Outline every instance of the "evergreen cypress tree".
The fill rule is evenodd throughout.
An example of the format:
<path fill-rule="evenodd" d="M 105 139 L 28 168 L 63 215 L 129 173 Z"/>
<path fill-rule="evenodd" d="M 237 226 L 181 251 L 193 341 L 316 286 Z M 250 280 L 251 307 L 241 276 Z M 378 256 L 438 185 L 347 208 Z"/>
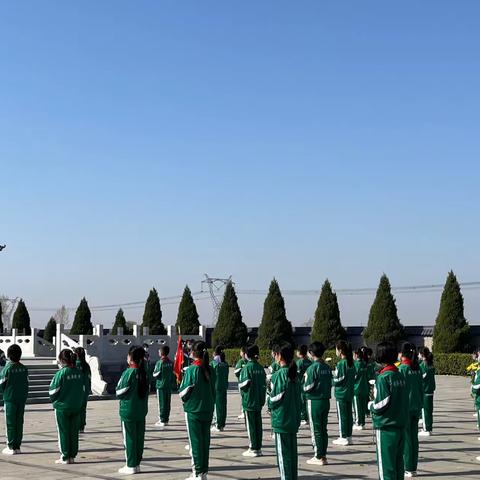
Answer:
<path fill-rule="evenodd" d="M 128 324 L 124 315 L 123 309 L 120 308 L 117 313 L 116 315 L 114 324 L 110 332 L 113 336 L 118 334 L 118 328 L 122 328 L 123 330 L 123 334 L 125 335 L 129 335 L 133 334 Z"/>
<path fill-rule="evenodd" d="M 145 305 L 145 310 L 144 310 L 142 326 L 149 328 L 149 334 L 154 335 L 166 335 L 167 332 L 165 327 L 162 322 L 162 314 L 159 297 L 157 292 L 155 288 L 151 289 Z"/>
<path fill-rule="evenodd" d="M 70 334 L 75 335 L 93 335 L 93 325 L 91 321 L 91 313 L 85 296 L 81 301 L 76 311 L 73 324 L 70 330 Z"/>
<path fill-rule="evenodd" d="M 336 294 L 332 289 L 331 285 L 328 279 L 323 284 L 315 313 L 315 318 L 311 333 L 311 340 L 322 342 L 326 348 L 333 348 L 339 340 L 344 340 L 346 337 L 346 332 L 341 323 L 339 308 Z"/>
<path fill-rule="evenodd" d="M 463 298 L 457 278 L 452 271 L 449 271 L 441 298 L 439 311 L 436 320 L 433 339 L 433 349 L 435 353 L 447 353 L 464 352 L 468 350 L 468 344 L 470 329 L 469 325 L 464 315 L 464 303 Z"/>
<path fill-rule="evenodd" d="M 370 310 L 368 324 L 366 328 L 363 332 L 363 336 L 366 343 L 371 346 L 374 346 L 381 342 L 390 341 L 397 345 L 404 337 L 404 329 L 398 317 L 397 309 L 394 298 L 391 292 L 391 286 L 387 276 L 383 274 L 380 280 L 375 299 Z"/>
<path fill-rule="evenodd" d="M 30 318 L 29 313 L 22 298 L 19 302 L 17 307 L 13 316 L 12 327 L 14 329 L 18 329 L 19 333 L 27 335 L 31 335 Z"/>
<path fill-rule="evenodd" d="M 56 335 L 56 326 L 57 324 L 54 317 L 51 317 L 46 326 L 43 335 L 43 339 L 51 343 L 53 343 L 53 339 Z"/>
<path fill-rule="evenodd" d="M 238 303 L 238 299 L 232 282 L 229 282 L 226 287 L 217 322 L 212 335 L 212 342 L 213 348 L 220 344 L 226 348 L 236 348 L 246 344 L 248 335 L 247 327 L 242 320 L 242 315 Z"/>
<path fill-rule="evenodd" d="M 187 284 L 184 290 L 179 306 L 176 325 L 177 331 L 184 335 L 198 335 L 200 326 L 199 317 L 190 289 Z"/>
<path fill-rule="evenodd" d="M 258 337 L 256 342 L 260 349 L 269 349 L 273 344 L 289 343 L 293 345 L 293 330 L 291 324 L 286 317 L 285 304 L 277 280 L 273 279 L 270 285 L 268 294 L 265 300 L 262 320 L 258 330 Z"/>

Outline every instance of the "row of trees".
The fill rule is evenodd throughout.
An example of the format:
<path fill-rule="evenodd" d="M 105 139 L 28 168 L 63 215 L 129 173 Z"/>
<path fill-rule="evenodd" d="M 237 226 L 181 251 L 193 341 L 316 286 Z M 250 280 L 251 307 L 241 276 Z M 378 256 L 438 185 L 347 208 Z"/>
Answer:
<path fill-rule="evenodd" d="M 464 305 L 459 283 L 453 272 L 449 272 L 442 295 L 434 332 L 434 351 L 439 352 L 459 352 L 468 350 L 469 326 L 464 316 Z M 370 310 L 368 324 L 363 333 L 364 340 L 369 346 L 388 340 L 398 344 L 404 337 L 404 329 L 400 321 L 388 276 L 382 275 L 374 301 Z M 265 349 L 276 343 L 288 342 L 293 343 L 293 330 L 291 322 L 287 318 L 285 304 L 278 282 L 273 278 L 264 303 L 263 313 L 256 341 L 260 348 Z M 315 312 L 311 335 L 311 340 L 320 341 L 330 348 L 338 341 L 346 338 L 346 332 L 341 322 L 337 296 L 327 279 L 323 284 Z M 229 283 L 226 287 L 218 319 L 212 335 L 213 346 L 221 344 L 228 348 L 238 347 L 246 343 L 248 339 L 247 327 L 243 321 L 233 283 Z M 176 325 L 178 331 L 183 335 L 194 335 L 199 333 L 199 316 L 190 289 L 186 285 L 179 306 Z M 166 335 L 166 329 L 162 321 L 162 312 L 158 292 L 152 287 L 146 302 L 141 326 L 147 327 L 152 335 Z M 70 333 L 76 335 L 94 333 L 88 301 L 83 297 L 76 311 Z M 30 334 L 30 317 L 24 301 L 20 300 L 13 317 L 12 327 Z M 118 309 L 112 331 L 116 335 L 120 327 L 125 334 L 132 334 L 132 324 L 127 322 L 123 309 Z M 52 317 L 45 328 L 44 339 L 51 341 L 55 334 L 57 318 Z"/>

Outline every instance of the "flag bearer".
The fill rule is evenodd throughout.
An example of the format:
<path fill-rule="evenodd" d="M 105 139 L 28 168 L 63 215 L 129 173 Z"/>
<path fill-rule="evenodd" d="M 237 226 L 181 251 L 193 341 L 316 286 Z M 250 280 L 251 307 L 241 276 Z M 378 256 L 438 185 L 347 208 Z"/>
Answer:
<path fill-rule="evenodd" d="M 253 345 L 247 348 L 246 356 L 247 362 L 246 366 L 242 369 L 239 386 L 242 394 L 242 407 L 244 412 L 247 431 L 249 439 L 249 449 L 242 453 L 244 457 L 255 457 L 262 456 L 262 446 L 263 428 L 261 411 L 265 403 L 266 395 L 266 377 L 264 369 L 258 362 L 259 358 L 259 349 L 257 345 Z"/>
<path fill-rule="evenodd" d="M 19 454 L 23 436 L 23 430 L 25 406 L 28 394 L 28 373 L 27 369 L 20 361 L 22 353 L 21 347 L 15 344 L 9 347 L 7 351 L 8 361 L 0 374 L 0 393 L 3 393 L 6 426 L 5 427 L 7 445 L 1 453 L 9 455 Z"/>
<path fill-rule="evenodd" d="M 281 480 L 298 480 L 298 460 L 297 435 L 301 419 L 301 406 L 300 383 L 297 373 L 297 368 L 293 358 L 294 350 L 289 344 L 280 347 L 275 359 L 281 368 L 271 377 L 272 389 L 268 399 L 268 404 L 271 411 L 272 421 L 272 427 L 275 434 L 276 451 Z"/>
<path fill-rule="evenodd" d="M 242 369 L 244 368 L 247 363 L 246 356 L 247 348 L 246 346 L 242 346 L 240 350 L 240 358 L 237 362 L 234 369 L 234 373 L 237 379 L 238 380 L 239 380 Z M 242 409 L 242 412 L 238 415 L 237 419 L 243 419 L 244 417 L 244 413 Z M 239 393 L 240 391 L 240 387 L 239 389 Z"/>
<path fill-rule="evenodd" d="M 156 381 L 156 385 L 159 419 L 154 425 L 158 427 L 163 427 L 168 426 L 171 408 L 171 398 L 172 388 L 174 381 L 173 365 L 169 358 L 170 349 L 168 345 L 162 345 L 159 350 L 159 354 L 160 358 L 157 362 L 154 369 L 153 376 Z"/>
<path fill-rule="evenodd" d="M 211 429 L 214 432 L 220 432 L 224 430 L 226 422 L 227 410 L 227 398 L 228 384 L 229 366 L 225 358 L 225 353 L 222 346 L 217 346 L 215 349 L 215 354 L 214 358 L 210 364 L 215 373 L 215 389 L 216 393 L 214 415 L 214 423 Z"/>
<path fill-rule="evenodd" d="M 427 347 L 423 347 L 419 349 L 419 356 L 421 360 L 420 367 L 422 373 L 424 390 L 424 397 L 422 413 L 422 422 L 423 426 L 421 431 L 419 432 L 419 436 L 431 436 L 433 429 L 433 400 L 436 387 L 435 376 L 435 368 L 433 364 L 433 355 Z"/>
<path fill-rule="evenodd" d="M 355 370 L 354 402 L 353 404 L 355 415 L 355 423 L 353 427 L 354 430 L 364 430 L 365 426 L 365 418 L 369 399 L 368 366 L 368 355 L 366 347 L 360 347 L 355 353 L 356 358 L 354 362 Z"/>
<path fill-rule="evenodd" d="M 401 364 L 398 369 L 405 377 L 408 400 L 408 406 L 405 413 L 407 418 L 405 433 L 404 464 L 405 462 L 405 477 L 412 477 L 417 476 L 418 454 L 419 447 L 418 440 L 418 423 L 422 412 L 424 392 L 423 385 L 422 373 L 419 366 L 416 348 L 413 344 L 407 342 L 402 346 L 401 359 Z"/>
<path fill-rule="evenodd" d="M 342 340 L 337 343 L 336 348 L 337 355 L 340 359 L 335 370 L 333 377 L 337 407 L 337 413 L 339 425 L 339 438 L 332 442 L 336 445 L 346 446 L 352 444 L 352 432 L 353 426 L 352 405 L 354 394 L 355 372 L 352 349 L 350 344 Z"/>
<path fill-rule="evenodd" d="M 77 368 L 82 371 L 84 380 L 84 388 L 85 386 L 84 395 L 80 416 L 79 432 L 82 433 L 84 432 L 86 424 L 86 414 L 88 399 L 91 393 L 91 370 L 89 365 L 86 361 L 86 353 L 84 347 L 77 347 L 74 351 L 77 357 L 76 364 Z"/>
<path fill-rule="evenodd" d="M 308 356 L 308 349 L 307 345 L 300 345 L 298 349 L 296 354 L 298 358 L 296 362 L 298 375 L 301 382 L 301 424 L 307 424 L 309 420 L 306 409 L 306 401 L 305 394 L 303 390 L 304 376 L 307 369 L 312 363 Z"/>
<path fill-rule="evenodd" d="M 327 429 L 330 406 L 332 379 L 332 373 L 330 367 L 324 362 L 323 357 L 325 350 L 324 344 L 318 342 L 313 342 L 308 348 L 309 355 L 313 361 L 312 365 L 308 367 L 304 376 L 304 384 L 303 389 L 305 393 L 306 401 L 306 405 L 311 433 L 312 444 L 314 449 L 314 458 L 307 460 L 307 464 L 316 465 L 328 465 L 326 454 L 328 443 L 328 433 Z"/>
<path fill-rule="evenodd" d="M 144 450 L 145 420 L 148 410 L 148 395 L 150 386 L 149 379 L 146 368 L 146 360 L 144 348 L 137 346 L 131 346 L 127 357 L 128 367 L 123 373 L 116 387 L 116 395 L 119 400 L 119 414 L 121 420 L 125 451 L 126 465 L 117 471 L 121 474 L 128 475 L 139 473 Z"/>
<path fill-rule="evenodd" d="M 75 458 L 78 453 L 78 442 L 81 411 L 85 396 L 85 381 L 83 377 L 83 373 L 76 367 L 76 355 L 71 349 L 65 349 L 60 352 L 58 359 L 61 368 L 55 375 L 52 380 L 49 389 L 49 393 L 55 412 L 55 417 L 59 440 L 59 444 L 61 456 L 55 463 L 60 464 L 70 464 L 74 463 Z"/>
<path fill-rule="evenodd" d="M 375 399 L 369 403 L 369 409 L 372 415 L 372 420 L 376 438 L 377 461 L 380 480 L 402 480 L 404 476 L 404 462 L 403 455 L 405 439 L 405 428 L 407 417 L 405 413 L 408 408 L 408 401 L 405 378 L 395 365 L 397 358 L 397 351 L 394 345 L 389 342 L 379 343 L 377 348 L 376 359 L 383 366 L 376 378 L 375 391 Z"/>
<path fill-rule="evenodd" d="M 192 459 L 192 475 L 186 480 L 206 480 L 209 466 L 210 432 L 215 401 L 215 372 L 210 367 L 207 346 L 203 341 L 198 341 L 193 344 L 192 351 L 194 361 L 186 371 L 179 389 L 179 395 L 182 401 L 186 419 L 187 430 L 189 441 L 189 449 Z"/>

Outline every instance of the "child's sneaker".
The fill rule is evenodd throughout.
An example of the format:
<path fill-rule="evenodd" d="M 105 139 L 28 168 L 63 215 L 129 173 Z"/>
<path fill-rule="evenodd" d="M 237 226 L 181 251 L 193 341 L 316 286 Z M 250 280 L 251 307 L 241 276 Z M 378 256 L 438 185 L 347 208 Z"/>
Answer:
<path fill-rule="evenodd" d="M 346 438 L 339 437 L 339 438 L 333 441 L 332 443 L 335 445 L 345 446 L 349 445 L 348 439 Z"/>
<path fill-rule="evenodd" d="M 222 430 L 217 427 L 218 426 L 212 426 L 211 428 L 211 432 L 218 433 L 222 431 Z"/>
<path fill-rule="evenodd" d="M 157 427 L 163 427 L 167 426 L 167 423 L 161 421 L 157 421 L 154 425 Z"/>
<path fill-rule="evenodd" d="M 326 457 L 320 458 L 321 459 L 314 457 L 306 461 L 307 464 L 312 465 L 318 465 L 323 466 L 328 464 Z"/>
<path fill-rule="evenodd" d="M 118 470 L 118 473 L 124 475 L 132 475 L 137 473 L 137 467 L 132 467 L 124 466 Z"/>
<path fill-rule="evenodd" d="M 201 475 L 197 476 L 194 474 L 192 474 L 192 475 L 185 479 L 186 480 L 202 480 L 206 479 L 206 474 Z"/>
<path fill-rule="evenodd" d="M 256 451 L 253 450 L 249 448 L 249 449 L 243 452 L 242 455 L 242 456 L 247 457 L 255 457 L 257 456 Z"/>
<path fill-rule="evenodd" d="M 240 419 L 244 419 L 245 417 L 245 416 L 243 412 L 236 418 Z"/>
<path fill-rule="evenodd" d="M 362 425 L 354 425 L 353 428 L 353 430 L 360 431 L 364 430 L 366 428 Z"/>
<path fill-rule="evenodd" d="M 305 420 L 302 420 L 301 423 L 302 426 L 304 426 L 308 424 L 309 423 Z"/>
<path fill-rule="evenodd" d="M 430 437 L 432 434 L 432 432 L 428 431 L 421 430 L 420 432 L 419 430 L 418 436 L 421 437 Z"/>
<path fill-rule="evenodd" d="M 70 459 L 66 459 L 60 458 L 55 461 L 55 464 L 64 465 L 70 464 Z"/>
<path fill-rule="evenodd" d="M 409 472 L 411 471 L 405 471 L 405 474 L 404 475 L 406 478 L 415 477 L 417 476 L 417 472 L 415 471 Z"/>
<path fill-rule="evenodd" d="M 2 454 L 9 455 L 15 455 L 16 453 L 16 451 L 12 449 L 11 450 L 8 446 L 2 450 Z"/>

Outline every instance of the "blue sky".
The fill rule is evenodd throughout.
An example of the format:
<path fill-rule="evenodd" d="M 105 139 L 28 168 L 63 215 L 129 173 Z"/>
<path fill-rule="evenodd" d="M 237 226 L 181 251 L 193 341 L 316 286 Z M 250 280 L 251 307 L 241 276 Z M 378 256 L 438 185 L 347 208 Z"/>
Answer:
<path fill-rule="evenodd" d="M 198 291 L 203 273 L 233 277 L 240 289 L 265 289 L 274 275 L 284 289 L 319 289 L 327 275 L 336 288 L 375 286 L 384 271 L 395 285 L 442 283 L 451 268 L 463 282 L 480 280 L 479 242 L 480 62 L 479 4 L 475 1 L 453 2 L 307 1 L 299 3 L 276 1 L 197 1 L 11 2 L 0 5 L 0 143 L 1 189 L 0 241 L 9 245 L 0 255 L 0 293 L 24 297 L 29 307 L 76 305 L 84 294 L 93 306 L 144 299 L 153 284 L 163 297 L 180 294 L 186 282 Z M 404 324 L 433 323 L 440 294 L 401 294 L 396 301 Z M 345 324 L 365 323 L 372 296 L 339 297 Z M 298 325 L 313 315 L 316 297 L 286 297 L 288 315 Z M 261 316 L 262 296 L 243 296 L 239 298 L 247 323 L 255 325 Z M 479 324 L 480 290 L 465 292 L 467 318 Z M 43 327 L 50 313 L 32 310 L 33 323 Z M 115 312 L 96 312 L 93 320 L 110 325 Z M 206 324 L 212 314 L 207 300 L 199 300 L 199 309 Z M 165 305 L 166 323 L 174 322 L 176 305 Z M 136 320 L 142 311 L 130 310 L 127 317 Z"/>

